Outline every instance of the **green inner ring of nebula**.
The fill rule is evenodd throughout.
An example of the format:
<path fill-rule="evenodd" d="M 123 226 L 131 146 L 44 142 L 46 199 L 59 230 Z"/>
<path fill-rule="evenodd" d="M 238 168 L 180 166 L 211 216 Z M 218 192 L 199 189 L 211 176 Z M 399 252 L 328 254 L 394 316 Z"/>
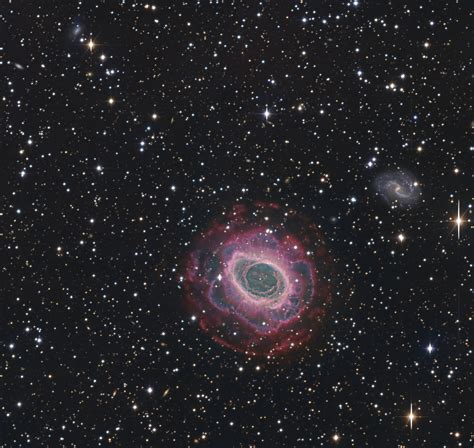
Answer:
<path fill-rule="evenodd" d="M 256 262 L 253 260 L 240 260 L 235 267 L 235 278 L 243 289 L 255 298 L 275 299 L 281 296 L 285 289 L 285 282 L 283 274 L 273 265 L 265 262 Z"/>

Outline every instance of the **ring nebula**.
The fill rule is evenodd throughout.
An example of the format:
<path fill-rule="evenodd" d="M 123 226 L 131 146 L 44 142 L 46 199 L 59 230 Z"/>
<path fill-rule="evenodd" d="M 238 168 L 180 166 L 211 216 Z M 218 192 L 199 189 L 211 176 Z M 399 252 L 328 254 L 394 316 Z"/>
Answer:
<path fill-rule="evenodd" d="M 332 264 L 329 254 L 316 226 L 304 218 L 289 210 L 284 211 L 278 205 L 259 202 L 251 205 L 235 205 L 229 213 L 214 221 L 210 226 L 196 241 L 186 260 L 184 283 L 187 309 L 199 320 L 199 327 L 218 343 L 233 350 L 255 355 L 280 355 L 303 346 L 317 333 L 330 300 L 330 288 Z"/>

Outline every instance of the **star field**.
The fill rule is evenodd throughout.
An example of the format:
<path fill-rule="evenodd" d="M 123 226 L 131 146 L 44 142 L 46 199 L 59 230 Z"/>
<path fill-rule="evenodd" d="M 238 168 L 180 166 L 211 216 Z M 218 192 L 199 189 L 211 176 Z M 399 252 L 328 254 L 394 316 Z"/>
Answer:
<path fill-rule="evenodd" d="M 0 10 L 1 29 L 2 179 L 0 210 L 2 329 L 0 439 L 1 447 L 366 447 L 371 448 L 470 447 L 474 440 L 472 396 L 472 147 L 470 110 L 470 11 L 466 2 L 294 1 L 283 2 L 218 0 L 174 2 L 5 0 Z M 202 330 L 203 315 L 185 308 L 185 261 L 214 219 L 223 219 L 235 205 L 276 204 L 283 213 L 302 215 L 322 235 L 333 265 L 331 299 L 316 332 L 305 320 L 304 332 L 315 334 L 312 340 L 280 356 L 259 356 L 219 345 Z M 251 280 L 254 293 L 276 279 L 268 269 Z M 300 256 L 312 267 L 315 255 L 309 249 Z M 230 286 L 225 295 L 213 295 L 235 305 Z M 310 271 L 302 277 L 314 288 Z M 270 224 L 285 230 L 284 220 Z"/>

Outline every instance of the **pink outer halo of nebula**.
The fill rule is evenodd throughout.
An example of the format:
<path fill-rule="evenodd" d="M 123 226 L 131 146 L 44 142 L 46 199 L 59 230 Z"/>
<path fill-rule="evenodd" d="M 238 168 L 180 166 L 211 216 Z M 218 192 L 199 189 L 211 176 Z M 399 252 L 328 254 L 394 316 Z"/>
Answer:
<path fill-rule="evenodd" d="M 305 345 L 318 334 L 331 297 L 332 260 L 316 225 L 289 209 L 285 209 L 275 204 L 258 202 L 250 205 L 238 204 L 213 222 L 194 242 L 185 262 L 184 271 L 185 304 L 188 312 L 198 319 L 199 327 L 215 341 L 233 350 L 253 355 L 282 355 Z"/>

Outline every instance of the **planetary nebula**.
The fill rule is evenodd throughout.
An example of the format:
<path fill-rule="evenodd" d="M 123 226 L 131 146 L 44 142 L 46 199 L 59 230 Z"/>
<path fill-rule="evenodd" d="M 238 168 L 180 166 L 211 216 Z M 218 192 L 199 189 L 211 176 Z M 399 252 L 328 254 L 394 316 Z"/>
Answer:
<path fill-rule="evenodd" d="M 189 310 L 198 320 L 201 328 L 219 343 L 234 350 L 256 355 L 281 354 L 302 346 L 317 332 L 330 299 L 330 286 L 332 265 L 328 252 L 316 226 L 304 218 L 289 210 L 284 210 L 275 204 L 258 203 L 249 205 L 237 205 L 229 212 L 213 222 L 210 226 L 195 242 L 185 264 L 184 286 L 186 293 L 186 304 Z"/>

